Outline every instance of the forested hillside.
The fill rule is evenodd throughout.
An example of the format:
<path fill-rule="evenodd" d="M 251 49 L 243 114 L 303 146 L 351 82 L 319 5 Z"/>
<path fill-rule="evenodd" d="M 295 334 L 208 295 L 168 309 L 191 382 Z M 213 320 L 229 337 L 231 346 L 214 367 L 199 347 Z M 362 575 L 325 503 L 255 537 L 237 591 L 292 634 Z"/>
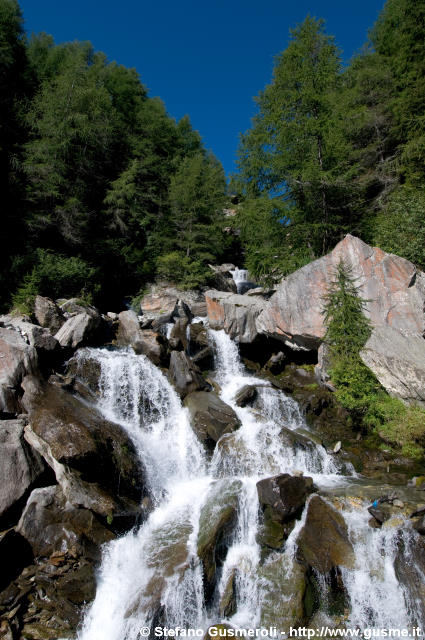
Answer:
<path fill-rule="evenodd" d="M 0 123 L 0 175 L 2 198 L 1 298 L 3 306 L 13 301 L 24 308 L 36 292 L 53 297 L 75 295 L 90 298 L 95 302 L 122 307 L 124 297 L 134 296 L 144 284 L 159 274 L 168 275 L 188 286 L 194 286 L 205 280 L 206 263 L 223 256 L 226 240 L 220 222 L 226 188 L 224 172 L 219 162 L 206 151 L 198 133 L 193 130 L 187 116 L 175 123 L 159 99 L 149 97 L 136 71 L 111 62 L 86 41 L 55 45 L 52 37 L 43 33 L 27 39 L 24 33 L 22 16 L 16 0 L 0 0 L 0 80 L 1 84 Z"/>
<path fill-rule="evenodd" d="M 51 297 L 78 296 L 110 308 L 120 308 L 157 277 L 172 280 L 186 288 L 208 283 L 208 262 L 236 259 L 242 249 L 247 267 L 256 279 L 275 280 L 329 251 L 347 232 L 404 257 L 425 269 L 424 117 L 425 83 L 424 4 L 408 0 L 388 0 L 362 51 L 346 66 L 334 38 L 326 32 L 323 21 L 309 16 L 291 31 L 288 47 L 277 56 L 272 81 L 257 97 L 257 112 L 250 129 L 241 138 L 238 173 L 233 177 L 230 190 L 240 198 L 233 233 L 225 233 L 226 180 L 220 162 L 206 149 L 187 116 L 176 123 L 160 100 L 149 96 L 136 71 L 111 62 L 87 42 L 55 44 L 52 37 L 43 33 L 27 38 L 17 0 L 0 0 L 0 171 L 3 249 L 0 260 L 0 300 L 4 309 L 12 303 L 26 310 L 37 292 Z"/>
<path fill-rule="evenodd" d="M 238 219 L 250 271 L 257 276 L 277 279 L 327 252 L 348 232 L 384 249 L 404 257 L 425 268 L 425 194 L 424 190 L 425 130 L 425 4 L 411 0 L 388 0 L 363 49 L 346 67 L 333 37 L 326 32 L 323 21 L 310 17 L 291 31 L 289 45 L 276 59 L 272 82 L 256 97 L 257 111 L 251 129 L 242 136 L 239 152 L 239 172 L 232 186 L 245 197 Z"/>

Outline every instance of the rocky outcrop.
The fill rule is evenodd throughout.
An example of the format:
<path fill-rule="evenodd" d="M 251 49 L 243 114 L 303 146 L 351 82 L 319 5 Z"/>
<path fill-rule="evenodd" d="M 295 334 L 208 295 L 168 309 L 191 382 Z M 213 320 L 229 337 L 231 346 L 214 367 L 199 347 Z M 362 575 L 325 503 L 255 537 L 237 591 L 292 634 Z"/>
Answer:
<path fill-rule="evenodd" d="M 400 257 L 386 253 L 380 249 L 371 247 L 356 237 L 348 235 L 329 254 L 309 264 L 286 277 L 278 286 L 276 292 L 270 299 L 257 322 L 258 331 L 282 340 L 291 346 L 297 348 L 318 348 L 325 333 L 323 321 L 323 297 L 334 280 L 336 267 L 341 258 L 352 270 L 352 274 L 363 298 L 366 302 L 366 312 L 373 326 L 389 326 L 406 335 L 423 335 L 425 330 L 424 304 L 425 296 L 424 286 L 425 278 L 424 274 L 418 272 L 412 263 Z"/>
<path fill-rule="evenodd" d="M 45 466 L 41 457 L 33 450 L 29 446 L 24 439 L 24 422 L 20 420 L 5 420 L 0 422 L 0 528 L 5 528 L 16 523 L 20 513 L 19 509 L 23 506 L 22 502 L 36 482 L 43 474 Z"/>
<path fill-rule="evenodd" d="M 264 479 L 257 483 L 257 490 L 260 504 L 263 509 L 267 507 L 271 508 L 274 520 L 282 523 L 299 515 L 304 507 L 307 498 L 313 489 L 313 481 L 311 477 L 293 476 L 287 473 Z"/>
<path fill-rule="evenodd" d="M 4 316 L 0 316 L 0 325 L 8 329 L 18 332 L 27 343 L 36 348 L 37 351 L 41 356 L 54 351 L 58 348 L 58 342 L 51 334 L 49 329 L 43 328 L 30 322 L 27 317 L 9 315 Z"/>
<path fill-rule="evenodd" d="M 117 344 L 121 346 L 131 346 L 137 354 L 144 354 L 156 365 L 163 363 L 165 353 L 164 338 L 152 330 L 142 330 L 137 316 L 133 310 L 129 310 L 119 313 L 119 324 L 117 336 Z"/>
<path fill-rule="evenodd" d="M 72 316 L 66 321 L 55 335 L 56 340 L 58 341 L 61 347 L 66 348 L 75 349 L 82 346 L 87 345 L 90 341 L 97 342 L 95 335 L 101 324 L 101 318 L 100 314 L 94 314 L 84 311 Z"/>
<path fill-rule="evenodd" d="M 232 432 L 240 426 L 240 422 L 236 414 L 232 408 L 224 402 L 213 392 L 198 391 L 188 394 L 184 400 L 184 406 L 188 408 L 190 413 L 192 426 L 200 441 L 210 448 L 214 448 L 215 444 L 223 434 Z"/>
<path fill-rule="evenodd" d="M 48 385 L 46 390 L 37 399 L 31 411 L 30 423 L 25 430 L 25 438 L 29 444 L 39 452 L 53 470 L 66 498 L 75 506 L 85 507 L 103 516 L 113 518 L 119 527 L 120 518 L 123 523 L 133 520 L 139 512 L 138 506 L 144 493 L 144 481 L 143 472 L 133 445 L 121 427 L 104 419 L 95 409 L 84 404 L 79 400 L 56 385 Z"/>
<path fill-rule="evenodd" d="M 327 574 L 335 567 L 341 566 L 349 568 L 354 568 L 354 551 L 348 536 L 347 526 L 342 515 L 320 497 L 314 495 L 309 502 L 305 524 L 299 535 L 297 542 L 298 546 L 298 552 L 306 564 L 322 574 Z"/>
<path fill-rule="evenodd" d="M 34 304 L 34 316 L 38 323 L 41 327 L 48 328 L 51 332 L 53 334 L 57 333 L 61 327 L 65 322 L 65 318 L 62 311 L 54 301 L 48 298 L 37 295 Z"/>
<path fill-rule="evenodd" d="M 212 388 L 203 378 L 199 369 L 184 352 L 174 350 L 171 354 L 168 378 L 175 388 L 180 397 L 184 398 L 189 394 L 195 391 L 208 390 Z"/>
<path fill-rule="evenodd" d="M 394 327 L 388 326 L 380 326 L 375 328 L 360 355 L 363 361 L 374 373 L 387 392 L 408 402 L 420 403 L 425 407 L 425 339 L 416 335 L 404 335 Z"/>
<path fill-rule="evenodd" d="M 257 320 L 264 307 L 264 302 L 260 302 L 257 298 L 244 295 L 240 295 L 212 290 L 206 292 L 205 297 L 207 306 L 208 318 L 211 328 L 216 329 L 224 329 L 230 336 L 234 340 L 241 343 L 250 343 L 254 341 L 258 335 L 257 325 L 256 327 Z"/>
<path fill-rule="evenodd" d="M 21 394 L 20 385 L 24 377 L 28 374 L 33 374 L 38 372 L 38 368 L 37 353 L 35 348 L 27 343 L 19 332 L 12 330 L 0 327 L 0 413 L 12 414 L 20 412 L 20 404 L 19 399 Z"/>
<path fill-rule="evenodd" d="M 188 344 L 187 332 L 187 328 L 189 324 L 189 320 L 186 316 L 181 318 L 177 318 L 171 330 L 169 341 L 170 348 L 178 350 L 187 350 Z"/>

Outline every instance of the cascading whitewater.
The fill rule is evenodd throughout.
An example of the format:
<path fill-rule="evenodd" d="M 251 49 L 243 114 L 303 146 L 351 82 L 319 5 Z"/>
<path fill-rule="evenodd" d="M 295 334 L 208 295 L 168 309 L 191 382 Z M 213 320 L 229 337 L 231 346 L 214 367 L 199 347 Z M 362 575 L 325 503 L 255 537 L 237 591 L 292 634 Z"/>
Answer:
<path fill-rule="evenodd" d="M 87 613 L 79 638 L 85 640 L 136 640 L 140 628 L 156 621 L 170 626 L 203 627 L 220 620 L 219 603 L 231 579 L 235 583 L 236 613 L 227 620 L 236 627 L 253 628 L 262 622 L 262 606 L 268 597 L 270 586 L 266 563 L 282 558 L 282 580 L 291 580 L 298 534 L 303 525 L 306 510 L 288 538 L 283 554 L 274 554 L 262 565 L 257 536 L 261 522 L 256 484 L 259 479 L 283 472 L 301 471 L 311 476 L 319 487 L 327 488 L 348 483 L 334 457 L 308 438 L 308 428 L 295 402 L 262 380 L 249 375 L 242 366 L 237 347 L 223 331 L 210 331 L 209 336 L 215 351 L 215 378 L 221 389 L 221 398 L 235 410 L 241 422 L 239 430 L 221 437 L 209 462 L 190 426 L 187 412 L 162 372 L 145 358 L 124 350 L 86 349 L 80 351 L 78 357 L 95 359 L 101 370 L 99 408 L 107 418 L 121 424 L 133 440 L 144 467 L 155 508 L 141 528 L 109 544 L 105 549 L 100 570 L 96 598 Z M 397 581 L 393 567 L 396 550 L 396 529 L 373 530 L 368 526 L 366 509 L 349 509 L 343 511 L 358 562 L 354 570 L 342 569 L 342 575 L 351 606 L 350 625 L 394 627 L 394 610 L 399 617 L 398 625 L 420 621 L 417 604 Z M 218 504 L 225 490 L 237 496 L 237 518 L 222 567 L 219 571 L 215 596 L 206 608 L 201 561 L 197 554 L 197 542 L 204 510 L 209 503 Z M 236 391 L 247 385 L 257 385 L 258 395 L 254 408 L 239 408 L 235 402 Z M 410 555 L 407 539 L 404 554 Z"/>

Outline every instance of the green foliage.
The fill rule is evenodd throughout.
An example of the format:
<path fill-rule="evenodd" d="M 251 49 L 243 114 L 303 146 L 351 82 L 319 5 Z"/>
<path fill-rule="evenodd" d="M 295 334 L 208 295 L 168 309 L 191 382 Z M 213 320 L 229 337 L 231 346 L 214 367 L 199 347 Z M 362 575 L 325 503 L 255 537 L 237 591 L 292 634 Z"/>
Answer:
<path fill-rule="evenodd" d="M 377 435 L 395 449 L 401 448 L 402 454 L 414 458 L 421 458 L 425 451 L 425 410 L 416 406 L 406 406 L 401 400 L 391 397 L 385 392 L 372 372 L 364 365 L 359 354 L 371 332 L 370 324 L 364 313 L 365 302 L 361 298 L 348 267 L 341 261 L 337 267 L 334 281 L 324 299 L 324 322 L 327 329 L 325 343 L 329 349 L 331 379 L 336 388 L 335 394 L 339 402 L 350 414 L 354 423 Z"/>
<path fill-rule="evenodd" d="M 278 200 L 265 196 L 257 198 L 246 199 L 240 206 L 233 224 L 239 231 L 241 241 L 245 249 L 245 263 L 251 275 L 259 282 L 267 285 L 276 283 L 285 275 L 303 266 L 309 262 L 311 257 L 305 238 L 301 237 L 305 229 L 295 224 L 289 225 L 289 221 L 286 217 L 286 206 Z"/>
<path fill-rule="evenodd" d="M 372 240 L 384 250 L 401 256 L 411 261 L 424 271 L 425 267 L 425 191 L 423 187 L 404 185 L 394 191 L 389 198 L 384 209 L 373 219 Z"/>
<path fill-rule="evenodd" d="M 23 278 L 23 282 L 13 297 L 13 305 L 21 311 L 27 313 L 32 311 L 34 299 L 37 294 L 53 298 L 79 296 L 87 302 L 92 302 L 92 293 L 97 293 L 96 278 L 96 270 L 81 259 L 76 257 L 68 257 L 39 249 L 36 254 L 36 262 L 31 272 Z"/>
<path fill-rule="evenodd" d="M 400 400 L 381 392 L 374 395 L 370 401 L 367 413 L 364 418 L 364 423 L 370 430 L 374 430 L 387 443 L 397 451 L 401 448 L 401 453 L 406 456 L 419 459 L 423 457 L 425 452 L 425 411 L 419 406 L 407 406 Z"/>
<path fill-rule="evenodd" d="M 159 256 L 157 260 L 158 275 L 171 280 L 188 288 L 195 287 L 206 283 L 210 274 L 208 263 L 216 260 L 223 250 L 224 242 L 223 228 L 224 224 L 222 211 L 225 201 L 226 185 L 223 169 L 214 156 L 199 150 L 197 153 L 187 156 L 180 161 L 174 174 L 171 179 L 169 193 L 170 204 L 169 225 L 166 233 L 162 235 L 162 245 L 169 251 Z"/>
<path fill-rule="evenodd" d="M 331 358 L 349 359 L 357 357 L 361 349 L 371 334 L 371 324 L 364 314 L 367 301 L 363 300 L 353 278 L 351 269 L 341 258 L 335 270 L 335 279 L 329 287 L 328 291 L 323 297 L 323 309 L 324 323 L 327 329 L 325 339 L 330 351 Z"/>
<path fill-rule="evenodd" d="M 347 159 L 347 145 L 339 125 L 334 116 L 334 95 L 340 84 L 341 65 L 340 54 L 332 37 L 325 33 L 323 21 L 308 16 L 303 23 L 291 30 L 291 38 L 287 49 L 277 56 L 272 81 L 257 98 L 258 112 L 254 119 L 252 128 L 242 137 L 239 152 L 239 186 L 250 198 L 268 194 L 285 218 L 290 235 L 280 248 L 281 256 L 285 252 L 288 269 L 294 255 L 308 251 L 311 259 L 326 252 L 345 229 L 351 210 L 347 203 L 347 194 L 350 190 L 351 169 Z M 270 224 L 270 218 L 264 217 L 264 224 Z M 292 266 L 299 264 L 297 258 Z"/>
<path fill-rule="evenodd" d="M 356 421 L 362 420 L 368 409 L 371 396 L 379 390 L 380 386 L 374 375 L 363 363 L 360 358 L 359 353 L 370 335 L 371 331 L 370 322 L 363 313 L 367 302 L 362 299 L 356 286 L 350 268 L 341 260 L 336 267 L 334 280 L 331 284 L 328 291 L 323 297 L 323 309 L 324 323 L 326 327 L 325 343 L 329 349 L 331 379 L 337 390 L 336 395 L 343 407 L 347 409 Z"/>

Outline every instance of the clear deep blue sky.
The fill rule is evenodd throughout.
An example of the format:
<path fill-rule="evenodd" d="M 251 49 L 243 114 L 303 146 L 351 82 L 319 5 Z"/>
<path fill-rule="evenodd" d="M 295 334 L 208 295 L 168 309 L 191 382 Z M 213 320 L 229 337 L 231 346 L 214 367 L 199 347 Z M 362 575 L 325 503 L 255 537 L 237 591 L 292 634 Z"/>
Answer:
<path fill-rule="evenodd" d="M 213 151 L 222 162 L 227 173 L 233 171 L 239 132 L 245 131 L 255 110 L 253 98 L 271 79 L 274 56 L 287 46 L 289 28 L 304 19 L 308 13 L 326 20 L 327 31 L 334 35 L 346 61 L 360 48 L 383 5 L 383 0 L 145 0 L 20 0 L 28 32 L 44 31 L 53 35 L 57 43 L 72 40 L 90 40 L 96 49 L 105 52 L 109 60 L 137 69 L 151 96 L 161 96 L 170 115 L 178 119 L 188 113 L 193 125 L 200 133 L 207 147 Z"/>

